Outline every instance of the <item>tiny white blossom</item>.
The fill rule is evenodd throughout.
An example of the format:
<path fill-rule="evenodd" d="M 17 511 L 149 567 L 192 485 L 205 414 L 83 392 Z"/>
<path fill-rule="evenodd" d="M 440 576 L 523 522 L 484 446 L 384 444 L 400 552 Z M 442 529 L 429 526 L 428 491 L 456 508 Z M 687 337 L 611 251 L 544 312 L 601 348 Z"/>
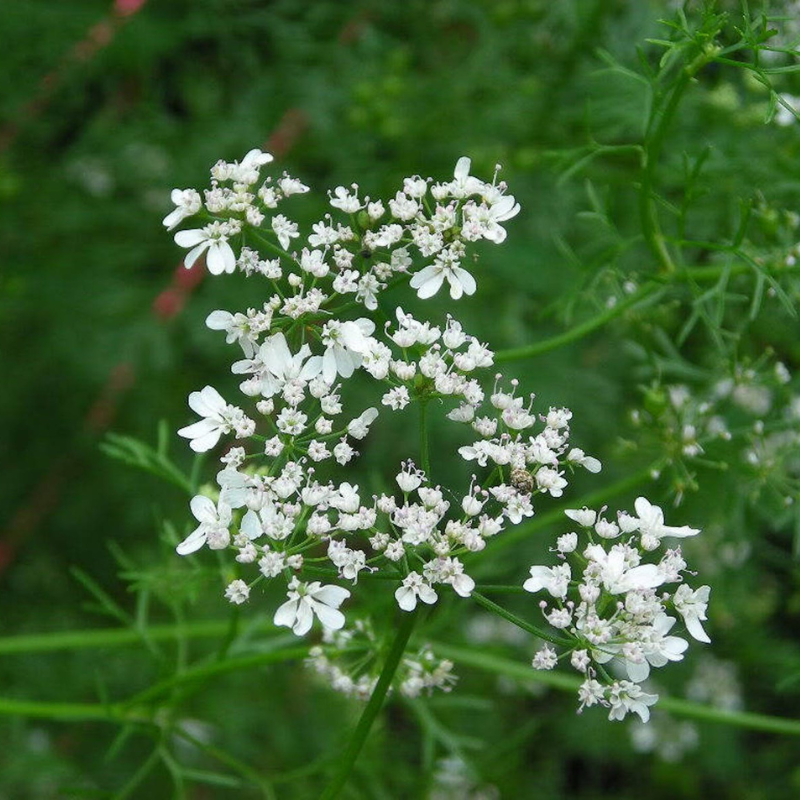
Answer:
<path fill-rule="evenodd" d="M 180 247 L 191 248 L 184 258 L 184 264 L 187 269 L 191 268 L 200 256 L 207 250 L 206 264 L 210 273 L 216 275 L 224 273 L 234 273 L 236 266 L 236 258 L 232 248 L 228 243 L 229 237 L 239 232 L 240 224 L 234 221 L 228 222 L 215 221 L 201 229 L 182 230 L 175 234 L 174 240 Z"/>
<path fill-rule="evenodd" d="M 238 605 L 245 603 L 249 599 L 250 589 L 248 586 L 243 580 L 238 579 L 233 581 L 226 587 L 225 596 L 231 603 Z"/>
<path fill-rule="evenodd" d="M 319 582 L 302 583 L 294 576 L 289 584 L 287 595 L 289 599 L 278 608 L 274 616 L 274 625 L 290 627 L 297 636 L 303 636 L 310 630 L 314 616 L 317 616 L 324 627 L 331 630 L 340 630 L 344 625 L 346 617 L 338 610 L 341 603 L 351 595 L 347 589 L 332 585 L 323 585 Z"/>
<path fill-rule="evenodd" d="M 702 586 L 698 589 L 693 591 L 687 584 L 681 584 L 675 593 L 673 600 L 676 609 L 681 615 L 688 631 L 696 640 L 707 643 L 711 641 L 700 622 L 707 619 L 706 613 L 710 592 L 710 586 Z"/>
<path fill-rule="evenodd" d="M 176 552 L 180 555 L 188 555 L 198 550 L 208 542 L 210 549 L 223 549 L 230 543 L 229 527 L 231 523 L 232 515 L 230 506 L 221 501 L 217 507 L 210 499 L 200 494 L 192 498 L 190 505 L 192 513 L 200 524 L 187 538 L 176 547 Z"/>

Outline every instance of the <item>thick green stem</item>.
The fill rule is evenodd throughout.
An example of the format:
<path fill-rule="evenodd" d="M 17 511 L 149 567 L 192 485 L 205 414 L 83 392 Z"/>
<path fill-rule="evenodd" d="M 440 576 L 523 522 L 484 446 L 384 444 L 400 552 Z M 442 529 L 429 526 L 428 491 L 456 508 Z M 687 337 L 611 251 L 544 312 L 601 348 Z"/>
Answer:
<path fill-rule="evenodd" d="M 400 624 L 378 681 L 353 733 L 346 750 L 340 760 L 337 772 L 321 796 L 321 800 L 331 800 L 337 796 L 347 781 L 382 705 L 403 655 L 418 615 L 416 612 L 405 613 Z"/>

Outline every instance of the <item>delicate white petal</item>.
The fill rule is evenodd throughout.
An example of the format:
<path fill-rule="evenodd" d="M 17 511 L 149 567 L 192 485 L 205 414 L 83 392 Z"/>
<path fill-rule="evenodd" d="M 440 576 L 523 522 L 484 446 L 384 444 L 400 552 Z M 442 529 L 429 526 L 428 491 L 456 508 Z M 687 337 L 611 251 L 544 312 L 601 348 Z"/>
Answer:
<path fill-rule="evenodd" d="M 200 549 L 206 541 L 206 533 L 202 526 L 195 530 L 182 542 L 176 548 L 176 552 L 180 555 L 185 555 L 190 554 Z"/>
<path fill-rule="evenodd" d="M 406 587 L 400 586 L 395 592 L 395 597 L 399 606 L 402 610 L 410 612 L 416 608 L 417 598 L 414 591 Z"/>
<path fill-rule="evenodd" d="M 464 293 L 468 295 L 473 295 L 476 290 L 476 282 L 471 274 L 461 267 L 454 267 L 453 272 L 463 288 Z"/>
<path fill-rule="evenodd" d="M 313 615 L 312 610 L 309 604 L 301 599 L 299 602 L 295 623 L 292 629 L 297 636 L 304 636 L 311 628 L 313 620 Z"/>
<path fill-rule="evenodd" d="M 313 593 L 313 599 L 330 607 L 336 609 L 351 595 L 350 591 L 342 587 L 331 585 L 326 585 L 319 590 Z"/>
<path fill-rule="evenodd" d="M 197 495 L 190 500 L 190 508 L 194 516 L 199 522 L 209 524 L 216 524 L 218 520 L 217 508 L 213 501 L 208 497 L 201 495 Z"/>
<path fill-rule="evenodd" d="M 292 627 L 295 623 L 297 617 L 299 601 L 295 599 L 287 601 L 280 606 L 275 613 L 273 621 L 276 626 Z"/>
<path fill-rule="evenodd" d="M 194 392 L 189 395 L 189 404 L 190 408 L 200 415 L 206 417 L 214 416 L 219 414 L 227 408 L 227 404 L 217 390 L 210 386 L 206 386 L 199 392 Z"/>
<path fill-rule="evenodd" d="M 234 318 L 231 313 L 223 310 L 216 310 L 211 312 L 206 319 L 205 323 L 208 328 L 214 330 L 226 330 L 229 326 Z"/>
<path fill-rule="evenodd" d="M 191 230 L 185 230 L 177 232 L 174 236 L 174 240 L 177 245 L 181 247 L 188 248 L 194 247 L 203 243 L 208 247 L 208 237 L 202 229 L 193 229 Z"/>
<path fill-rule="evenodd" d="M 207 248 L 209 244 L 206 240 L 188 252 L 184 258 L 183 262 L 186 269 L 190 269 Z"/>
<path fill-rule="evenodd" d="M 313 609 L 323 626 L 333 630 L 339 630 L 345 625 L 345 616 L 338 610 L 321 603 L 315 603 Z"/>

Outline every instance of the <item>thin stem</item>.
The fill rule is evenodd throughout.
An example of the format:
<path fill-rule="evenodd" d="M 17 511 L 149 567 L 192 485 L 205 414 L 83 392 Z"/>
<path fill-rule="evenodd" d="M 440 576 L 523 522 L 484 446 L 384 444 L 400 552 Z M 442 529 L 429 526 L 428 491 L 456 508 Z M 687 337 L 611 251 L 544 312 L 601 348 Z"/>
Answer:
<path fill-rule="evenodd" d="M 682 69 L 679 76 L 670 90 L 666 104 L 661 107 L 655 106 L 652 111 L 643 147 L 641 163 L 642 173 L 639 196 L 639 204 L 641 221 L 644 238 L 659 264 L 661 273 L 675 273 L 677 268 L 667 247 L 657 214 L 653 193 L 654 171 L 657 164 L 668 128 L 676 112 L 683 94 L 696 73 L 707 63 L 707 56 L 701 55 Z"/>
<path fill-rule="evenodd" d="M 517 679 L 542 683 L 563 691 L 576 692 L 583 679 L 561 673 L 534 670 L 525 664 L 469 648 L 434 642 L 430 644 L 437 654 L 488 672 L 506 675 Z M 677 698 L 663 697 L 658 700 L 658 707 L 679 716 L 747 729 L 800 737 L 800 720 L 796 720 L 749 712 L 728 711 Z"/>
<path fill-rule="evenodd" d="M 112 628 L 108 629 L 58 632 L 13 636 L 0 638 L 0 655 L 23 653 L 45 652 L 131 645 L 141 643 L 141 631 L 125 628 Z M 152 641 L 168 640 L 182 637 L 195 639 L 200 638 L 214 638 L 224 635 L 230 624 L 224 621 L 208 621 L 184 625 L 164 625 L 154 626 L 148 629 L 148 638 Z M 262 627 L 269 627 L 269 623 L 265 621 Z"/>
<path fill-rule="evenodd" d="M 580 339 L 609 322 L 654 293 L 660 286 L 654 282 L 645 285 L 637 292 L 591 318 L 565 332 L 536 343 L 517 348 L 499 351 L 495 355 L 495 362 L 511 361 L 540 355 L 574 342 Z"/>
<path fill-rule="evenodd" d="M 523 620 L 477 592 L 473 591 L 471 596 L 476 602 L 487 610 L 499 616 L 514 625 L 548 642 L 564 646 L 572 643 L 560 637 L 555 637 L 551 634 Z"/>
<path fill-rule="evenodd" d="M 429 452 L 428 421 L 427 417 L 428 401 L 423 399 L 420 404 L 420 452 L 421 466 L 428 480 L 432 481 L 431 474 Z"/>
<path fill-rule="evenodd" d="M 378 681 L 353 733 L 346 750 L 340 760 L 337 772 L 321 796 L 320 800 L 331 800 L 337 796 L 346 783 L 382 705 L 400 662 L 418 616 L 416 612 L 404 612 L 402 620 L 397 630 L 397 634 L 387 655 L 386 661 Z"/>

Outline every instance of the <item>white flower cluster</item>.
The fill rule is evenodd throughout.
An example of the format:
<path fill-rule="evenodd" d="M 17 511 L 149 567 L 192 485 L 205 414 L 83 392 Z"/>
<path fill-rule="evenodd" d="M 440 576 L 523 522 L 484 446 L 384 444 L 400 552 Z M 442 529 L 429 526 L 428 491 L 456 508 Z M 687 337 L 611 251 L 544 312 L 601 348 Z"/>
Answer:
<path fill-rule="evenodd" d="M 336 631 L 325 629 L 322 644 L 312 647 L 306 660 L 306 665 L 329 684 L 334 690 L 363 701 L 368 700 L 378 680 L 378 674 L 373 668 L 379 669 L 381 665 L 376 657 L 380 650 L 378 639 L 370 620 L 358 619 L 351 627 Z M 437 658 L 429 646 L 425 645 L 416 654 L 404 656 L 389 691 L 396 690 L 405 697 L 414 698 L 424 693 L 429 695 L 437 689 L 448 693 L 457 680 L 453 672 L 453 662 Z"/>
<path fill-rule="evenodd" d="M 566 515 L 577 524 L 588 538 L 588 544 L 580 550 L 578 533 L 571 532 L 558 537 L 555 550 L 561 562 L 555 566 L 533 566 L 522 588 L 531 593 L 546 591 L 553 600 L 539 603 L 546 620 L 557 632 L 557 640 L 565 645 L 572 666 L 586 677 L 578 692 L 582 708 L 601 703 L 609 708 L 609 719 L 621 719 L 633 711 L 645 722 L 649 717 L 649 708 L 659 696 L 645 693 L 639 685 L 649 677 L 651 668 L 661 668 L 671 661 L 681 661 L 689 642 L 670 633 L 678 617 L 669 614 L 677 611 L 690 635 L 701 643 L 711 641 L 703 628 L 710 590 L 707 585 L 694 590 L 681 581 L 688 568 L 679 548 L 666 550 L 656 562 L 649 555 L 660 549 L 663 539 L 692 537 L 700 532 L 697 528 L 666 526 L 662 510 L 641 496 L 635 502 L 636 515 L 620 512 L 615 522 L 588 508 L 565 511 Z M 548 644 L 534 656 L 533 665 L 536 669 L 553 669 L 560 657 Z M 611 662 L 625 678 L 614 681 L 604 667 Z M 666 584 L 679 584 L 672 593 L 660 591 Z"/>
<path fill-rule="evenodd" d="M 203 254 L 213 275 L 238 270 L 267 280 L 267 299 L 244 312 L 213 311 L 206 322 L 242 351 L 230 368 L 240 379 L 247 412 L 209 386 L 189 395 L 189 406 L 201 419 L 179 430 L 197 453 L 213 449 L 225 435 L 240 442 L 223 453 L 216 488 L 194 498 L 190 507 L 199 524 L 176 549 L 183 556 L 203 548 L 230 551 L 243 569 L 252 564 L 256 577 L 231 581 L 225 593 L 230 603 L 245 603 L 256 583 L 279 578 L 287 582 L 287 600 L 275 612 L 274 622 L 303 636 L 317 618 L 326 631 L 341 630 L 346 620 L 339 609 L 351 591 L 316 579 L 335 578 L 356 584 L 363 575 L 389 578 L 399 607 L 405 611 L 436 602 L 441 586 L 467 598 L 475 587 L 460 558 L 483 549 L 488 539 L 534 514 L 533 499 L 537 493 L 560 497 L 574 467 L 598 472 L 601 463 L 569 444 L 571 411 L 553 408 L 538 417 L 532 409 L 533 399 L 517 395 L 517 381 L 506 391 L 498 374 L 488 399 L 483 387 L 494 360 L 492 351 L 449 315 L 441 325 L 417 319 L 396 306 L 395 320 L 380 328 L 352 308 L 376 309 L 378 293 L 406 279 L 421 298 L 431 297 L 447 280 L 452 299 L 475 291 L 475 279 L 460 265 L 469 244 L 481 238 L 498 244 L 506 238 L 501 224 L 520 210 L 501 182 L 486 183 L 470 175 L 470 159 L 460 158 L 451 181 L 436 183 L 413 175 L 387 204 L 360 197 L 357 185 L 336 188 L 328 197 L 338 221 L 329 213 L 303 238 L 298 224 L 274 210 L 288 198 L 309 189 L 290 175 L 262 181 L 259 173 L 272 157 L 254 149 L 239 163 L 217 162 L 204 198 L 195 190 L 175 190 L 176 209 L 163 221 L 170 229 L 193 216 L 209 222 L 203 227 L 176 233 L 176 243 L 193 248 L 184 260 L 188 267 Z M 449 419 L 469 427 L 471 442 L 458 452 L 488 473 L 480 484 L 476 475 L 466 492 L 437 485 L 409 460 L 396 477 L 399 493 L 366 498 L 352 481 L 319 478 L 350 464 L 381 411 L 372 407 L 345 412 L 342 384 L 361 370 L 385 385 L 380 408 L 398 412 L 411 404 L 450 403 Z"/>

